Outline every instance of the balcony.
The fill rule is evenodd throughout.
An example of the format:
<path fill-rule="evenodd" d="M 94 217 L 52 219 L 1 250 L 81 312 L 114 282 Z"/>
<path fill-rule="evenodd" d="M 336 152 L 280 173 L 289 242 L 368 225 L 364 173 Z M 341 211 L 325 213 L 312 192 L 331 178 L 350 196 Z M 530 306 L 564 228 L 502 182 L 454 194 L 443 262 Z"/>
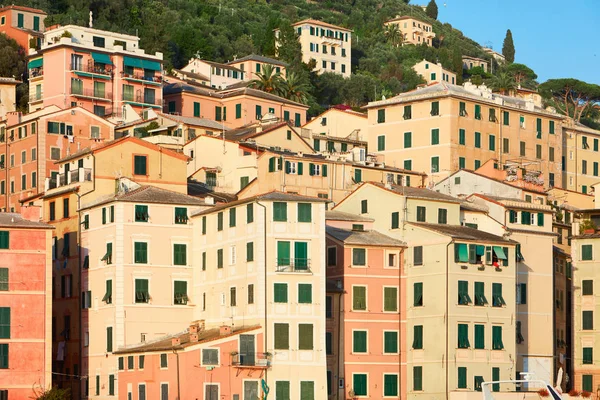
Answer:
<path fill-rule="evenodd" d="M 312 272 L 310 268 L 311 260 L 303 258 L 278 258 L 276 261 L 276 272 L 297 273 L 310 273 Z"/>
<path fill-rule="evenodd" d="M 155 75 L 151 76 L 137 73 L 128 73 L 123 71 L 120 73 L 122 78 L 129 81 L 140 82 L 146 84 L 154 85 L 159 86 L 162 84 L 162 75 Z"/>
<path fill-rule="evenodd" d="M 266 354 L 234 354 L 232 360 L 232 365 L 236 368 L 262 369 L 268 369 L 271 365 L 271 361 Z"/>
<path fill-rule="evenodd" d="M 341 47 L 343 44 L 343 40 L 341 39 L 335 38 L 334 36 L 330 36 L 324 35 L 325 36 L 321 36 L 321 43 L 323 44 L 327 44 L 333 46 L 337 46 Z"/>
<path fill-rule="evenodd" d="M 107 68 L 105 64 L 89 63 L 87 65 L 75 64 L 71 64 L 71 69 L 76 75 L 81 76 L 85 76 L 98 78 L 103 79 L 112 79 L 112 68 Z"/>
<path fill-rule="evenodd" d="M 40 68 L 34 68 L 29 70 L 29 80 L 31 81 L 36 80 L 39 78 L 43 78 L 43 67 L 38 67 Z"/>
<path fill-rule="evenodd" d="M 71 87 L 71 95 L 77 97 L 95 99 L 105 101 L 112 101 L 112 93 L 98 90 L 90 89 L 82 89 Z"/>
<path fill-rule="evenodd" d="M 135 106 L 147 107 L 148 106 L 155 108 L 162 108 L 163 104 L 162 99 L 156 99 L 155 97 L 147 96 L 140 91 L 133 96 L 131 95 L 127 95 L 123 92 L 122 100 L 125 102 Z"/>
<path fill-rule="evenodd" d="M 80 182 L 92 182 L 92 174 L 91 169 L 87 168 L 80 168 L 73 170 L 66 172 L 68 173 L 59 174 L 54 177 L 46 178 L 46 191 L 68 185 L 73 183 Z"/>
<path fill-rule="evenodd" d="M 40 93 L 30 94 L 29 97 L 29 102 L 32 103 L 41 102 L 43 99 L 43 92 L 38 92 Z"/>

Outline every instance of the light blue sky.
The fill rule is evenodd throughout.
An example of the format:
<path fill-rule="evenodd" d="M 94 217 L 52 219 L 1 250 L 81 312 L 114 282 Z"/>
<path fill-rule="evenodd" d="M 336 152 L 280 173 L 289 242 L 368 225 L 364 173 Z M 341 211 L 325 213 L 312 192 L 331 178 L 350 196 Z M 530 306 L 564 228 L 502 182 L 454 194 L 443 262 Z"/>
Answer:
<path fill-rule="evenodd" d="M 436 0 L 439 10 L 438 21 L 447 22 L 483 46 L 490 45 L 500 53 L 507 28 L 511 29 L 516 51 L 515 62 L 526 64 L 536 72 L 540 83 L 548 79 L 572 77 L 600 85 L 600 0 Z M 411 0 L 411 4 L 427 4 L 429 0 Z"/>

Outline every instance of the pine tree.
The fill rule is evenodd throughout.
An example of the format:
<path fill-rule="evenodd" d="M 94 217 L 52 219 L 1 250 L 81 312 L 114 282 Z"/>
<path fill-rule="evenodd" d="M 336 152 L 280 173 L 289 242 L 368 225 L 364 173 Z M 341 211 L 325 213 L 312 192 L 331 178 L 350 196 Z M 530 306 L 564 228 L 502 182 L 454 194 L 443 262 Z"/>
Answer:
<path fill-rule="evenodd" d="M 515 49 L 511 31 L 509 28 L 506 33 L 506 36 L 504 40 L 502 49 L 502 53 L 508 63 L 513 63 L 515 58 Z"/>
<path fill-rule="evenodd" d="M 430 18 L 437 19 L 438 15 L 438 7 L 435 1 L 436 0 L 430 0 L 426 8 L 426 13 Z"/>

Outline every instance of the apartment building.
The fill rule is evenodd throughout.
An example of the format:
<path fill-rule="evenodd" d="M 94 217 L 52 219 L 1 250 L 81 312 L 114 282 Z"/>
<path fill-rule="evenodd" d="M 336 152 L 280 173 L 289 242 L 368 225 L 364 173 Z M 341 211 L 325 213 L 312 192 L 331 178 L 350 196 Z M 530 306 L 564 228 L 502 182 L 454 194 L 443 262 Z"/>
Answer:
<path fill-rule="evenodd" d="M 223 134 L 226 140 L 243 143 L 248 142 L 260 147 L 275 148 L 285 149 L 291 151 L 312 154 L 314 150 L 308 142 L 299 134 L 300 129 L 293 127 L 289 121 L 279 121 L 275 119 L 269 121 L 264 120 L 244 127 L 230 130 Z"/>
<path fill-rule="evenodd" d="M 190 214 L 204 204 L 202 200 L 180 193 L 146 185 L 135 188 L 121 189 L 114 194 L 83 205 L 80 209 L 83 221 L 81 235 L 83 266 L 81 274 L 82 310 L 83 359 L 82 372 L 88 379 L 84 396 L 99 399 L 115 397 L 121 390 L 117 377 L 118 371 L 118 358 L 112 353 L 122 347 L 159 338 L 171 332 L 184 330 L 193 318 L 194 305 L 199 299 L 190 296 L 195 285 L 192 267 L 192 226 L 189 221 Z"/>
<path fill-rule="evenodd" d="M 293 122 L 294 127 L 301 127 L 306 121 L 306 113 L 309 107 L 303 104 L 291 101 L 273 94 L 246 87 L 228 90 L 218 91 L 182 83 L 173 83 L 164 86 L 165 113 L 204 118 L 220 122 L 228 128 L 237 128 L 260 121 L 266 117 Z"/>
<path fill-rule="evenodd" d="M 543 183 L 544 188 L 560 186 L 562 181 L 562 116 L 538 107 L 531 101 L 495 94 L 483 86 L 477 87 L 469 83 L 459 86 L 441 82 L 381 101 L 369 103 L 367 107 L 369 118 L 368 140 L 370 149 L 385 163 L 430 174 L 430 181 L 437 182 L 457 170 L 467 168 L 476 170 L 490 159 L 497 159 L 499 166 L 516 163 Z"/>
<path fill-rule="evenodd" d="M 130 116 L 126 116 L 127 104 L 140 115 L 144 109 L 162 109 L 162 52 L 151 55 L 140 49 L 138 37 L 72 25 L 67 25 L 45 31 L 42 46 L 37 50 L 30 51 L 28 64 L 30 88 L 29 99 L 29 112 L 51 105 L 67 108 L 75 106 L 80 106 L 100 116 L 110 116 L 118 120 L 125 120 Z"/>
<path fill-rule="evenodd" d="M 262 389 L 261 381 L 269 363 L 262 350 L 262 330 L 258 327 L 236 327 L 224 326 L 206 330 L 201 323 L 194 322 L 184 333 L 174 334 L 150 343 L 137 344 L 115 352 L 118 357 L 118 375 L 119 389 L 118 396 L 123 399 L 135 398 L 140 399 L 189 399 L 200 398 L 209 400 L 227 398 L 258 400 Z M 194 373 L 180 373 L 180 371 L 194 371 Z M 247 344 L 256 342 L 256 348 Z"/>
<path fill-rule="evenodd" d="M 14 4 L 6 6 L 0 8 L 0 32 L 15 40 L 26 51 L 31 48 L 35 49 L 40 46 L 43 35 L 44 27 L 44 21 L 48 15 L 43 10 L 20 6 Z"/>
<path fill-rule="evenodd" d="M 52 323 L 50 310 L 52 305 L 52 281 L 51 244 L 52 226 L 39 222 L 41 212 L 37 206 L 22 209 L 22 214 L 12 213 L 0 213 L 0 290 L 0 399 L 26 399 L 34 395 L 34 391 L 50 387 L 52 380 L 51 358 L 52 352 L 51 340 L 52 330 Z"/>
<path fill-rule="evenodd" d="M 436 35 L 432 29 L 432 25 L 411 16 L 399 16 L 383 23 L 385 27 L 392 25 L 396 25 L 402 34 L 402 44 L 408 44 L 419 45 L 423 44 L 427 46 L 431 46 L 432 42 Z"/>
<path fill-rule="evenodd" d="M 178 76 L 186 78 L 188 73 L 193 74 L 198 76 L 191 76 L 199 83 L 217 89 L 224 89 L 228 86 L 233 85 L 248 80 L 248 73 L 239 68 L 239 66 L 192 58 L 188 64 L 179 71 L 176 71 Z"/>
<path fill-rule="evenodd" d="M 348 152 L 355 148 L 360 148 L 367 149 L 367 141 L 366 136 L 368 123 L 366 114 L 353 111 L 350 107 L 339 106 L 335 106 L 315 117 L 302 126 L 301 134 L 313 147 L 318 152 Z"/>
<path fill-rule="evenodd" d="M 318 399 L 326 390 L 325 309 L 326 272 L 325 263 L 325 204 L 327 200 L 276 192 L 272 192 L 206 209 L 191 216 L 194 242 L 193 259 L 194 282 L 192 298 L 195 303 L 194 319 L 205 321 L 207 328 L 224 325 L 242 328 L 259 324 L 263 330 L 263 351 L 268 355 L 270 367 L 264 377 L 266 384 L 277 399 Z M 248 341 L 245 345 L 257 349 L 257 343 Z"/>
<path fill-rule="evenodd" d="M 433 63 L 428 61 L 424 59 L 420 62 L 414 65 L 413 68 L 417 74 L 418 74 L 429 84 L 436 82 L 446 82 L 452 84 L 456 84 L 456 74 L 450 70 L 444 69 L 441 63 Z"/>
<path fill-rule="evenodd" d="M 356 214 L 374 220 L 372 228 L 380 233 L 405 242 L 408 248 L 404 251 L 403 272 L 406 289 L 402 296 L 406 309 L 406 333 L 402 336 L 406 346 L 406 383 L 402 391 L 408 399 L 442 397 L 447 394 L 452 398 L 464 398 L 467 392 L 480 390 L 482 381 L 514 379 L 514 372 L 511 368 L 516 355 L 514 318 L 516 307 L 514 288 L 516 276 L 515 272 L 516 242 L 494 234 L 460 225 L 461 200 L 431 190 L 370 183 L 365 183 L 335 206 L 333 210 Z M 498 391 L 503 385 L 497 385 L 492 390 Z"/>
<path fill-rule="evenodd" d="M 49 106 L 29 114 L 9 113 L 4 121 L 0 122 L 0 207 L 6 211 L 18 211 L 22 204 L 44 192 L 44 183 L 47 178 L 56 178 L 58 171 L 55 162 L 86 147 L 99 142 L 112 139 L 114 132 L 114 124 L 81 107 L 62 110 L 56 106 Z"/>
<path fill-rule="evenodd" d="M 486 48 L 488 47 L 484 48 L 483 47 L 483 51 L 488 54 L 499 63 L 503 63 L 506 62 L 505 56 L 500 53 L 499 53 L 491 48 Z"/>
<path fill-rule="evenodd" d="M 568 119 L 564 123 L 563 127 L 564 147 L 562 156 L 564 167 L 562 188 L 585 194 L 591 193 L 592 185 L 598 182 L 598 178 L 600 173 L 600 131 L 592 129 Z"/>
<path fill-rule="evenodd" d="M 23 82 L 11 78 L 5 77 L 0 77 L 0 120 L 4 120 L 8 113 L 16 111 L 16 86 Z"/>
<path fill-rule="evenodd" d="M 352 30 L 339 26 L 312 19 L 306 19 L 292 24 L 301 45 L 302 55 L 302 61 L 307 64 L 314 60 L 316 73 L 322 73 L 326 72 L 340 74 L 346 78 L 350 76 L 351 72 L 351 52 Z M 276 50 L 279 45 L 278 39 L 280 33 L 280 29 L 274 29 Z"/>
<path fill-rule="evenodd" d="M 268 57 L 252 54 L 247 56 L 235 59 L 227 63 L 228 65 L 236 67 L 244 73 L 243 79 L 247 81 L 257 79 L 258 77 L 257 73 L 262 73 L 265 66 L 270 65 L 276 73 L 279 73 L 282 78 L 286 78 L 286 71 L 288 64 L 282 61 Z"/>
<path fill-rule="evenodd" d="M 574 360 L 572 356 L 574 347 L 573 346 L 573 292 L 572 269 L 571 254 L 562 250 L 558 247 L 554 245 L 553 252 L 555 303 L 554 321 L 555 335 L 554 354 L 555 366 L 554 368 L 556 375 L 561 368 L 564 375 L 570 377 L 569 380 L 563 378 L 561 385 L 563 392 L 567 392 L 574 386 L 572 381 Z"/>
<path fill-rule="evenodd" d="M 334 313 L 331 295 L 326 302 L 328 317 L 333 320 L 333 326 L 338 325 L 339 332 L 328 328 L 326 335 L 326 350 L 328 361 L 328 395 L 332 398 L 362 398 L 366 396 L 373 398 L 405 398 L 406 378 L 406 339 L 406 313 L 404 267 L 404 243 L 366 227 L 362 217 L 334 211 L 327 212 L 327 278 L 344 291 L 339 308 Z"/>
<path fill-rule="evenodd" d="M 469 70 L 476 67 L 480 67 L 482 68 L 484 72 L 489 72 L 489 61 L 484 59 L 463 55 L 462 57 L 463 69 Z"/>

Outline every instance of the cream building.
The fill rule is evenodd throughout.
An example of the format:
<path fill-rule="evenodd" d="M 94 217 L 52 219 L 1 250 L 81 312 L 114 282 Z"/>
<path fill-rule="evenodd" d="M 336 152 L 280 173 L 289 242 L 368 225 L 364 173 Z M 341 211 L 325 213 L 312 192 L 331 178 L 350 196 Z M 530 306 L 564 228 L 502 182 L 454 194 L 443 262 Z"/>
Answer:
<path fill-rule="evenodd" d="M 352 30 L 342 27 L 311 19 L 307 19 L 298 22 L 292 25 L 297 35 L 301 45 L 302 55 L 302 62 L 308 63 L 312 60 L 316 61 L 315 70 L 319 73 L 327 72 L 339 74 L 345 77 L 349 77 L 351 73 L 351 52 Z M 278 38 L 281 31 L 276 28 L 275 33 L 276 49 L 278 46 Z"/>
<path fill-rule="evenodd" d="M 483 48 L 483 51 L 488 54 L 496 60 L 497 62 L 502 63 L 506 62 L 505 56 L 495 51 L 491 48 Z"/>
<path fill-rule="evenodd" d="M 480 67 L 483 68 L 484 72 L 489 72 L 489 61 L 484 59 L 463 55 L 462 57 L 463 69 L 469 70 L 476 67 Z"/>
<path fill-rule="evenodd" d="M 369 117 L 368 140 L 370 152 L 376 154 L 379 160 L 389 165 L 428 173 L 432 182 L 437 182 L 457 170 L 466 168 L 475 170 L 491 159 L 496 159 L 500 170 L 505 165 L 517 165 L 538 178 L 545 188 L 560 186 L 562 179 L 562 116 L 538 107 L 531 101 L 495 94 L 484 86 L 476 87 L 468 82 L 462 87 L 442 82 L 402 94 L 389 99 L 370 103 L 367 107 Z"/>
<path fill-rule="evenodd" d="M 12 78 L 8 78 L 0 77 L 0 119 L 4 119 L 7 113 L 16 111 L 16 86 L 22 82 L 16 80 Z"/>
<path fill-rule="evenodd" d="M 186 73 L 193 74 L 191 77 L 196 79 L 198 82 L 213 88 L 223 89 L 228 86 L 242 82 L 247 79 L 247 73 L 235 66 L 206 60 L 202 60 L 197 58 L 192 58 L 186 66 L 184 66 L 178 74 L 179 76 L 186 77 Z"/>
<path fill-rule="evenodd" d="M 441 81 L 446 82 L 452 84 L 456 84 L 456 75 L 454 72 L 444 69 L 441 63 L 433 63 L 426 60 L 422 60 L 422 61 L 414 65 L 413 68 L 419 75 L 423 77 L 428 84 Z"/>
<path fill-rule="evenodd" d="M 592 194 L 592 185 L 600 181 L 600 131 L 592 129 L 568 119 L 566 119 L 563 125 L 563 141 L 565 144 L 563 150 L 563 162 L 565 166 L 565 171 L 563 175 L 562 187 L 569 190 L 586 194 Z"/>
<path fill-rule="evenodd" d="M 243 79 L 247 81 L 257 79 L 258 75 L 256 74 L 263 72 L 266 65 L 271 65 L 275 72 L 280 74 L 282 78 L 286 78 L 286 69 L 288 64 L 279 60 L 254 54 L 253 54 L 232 60 L 226 64 L 240 69 L 244 74 Z"/>
<path fill-rule="evenodd" d="M 514 317 L 515 311 L 515 242 L 493 234 L 460 225 L 460 200 L 431 190 L 365 183 L 337 205 L 333 210 L 351 213 L 374 219 L 373 228 L 383 234 L 405 241 L 408 245 L 405 255 L 403 272 L 406 277 L 406 291 L 402 298 L 406 303 L 407 324 L 405 337 L 407 350 L 407 383 L 404 389 L 407 399 L 437 398 L 449 393 L 451 398 L 462 398 L 466 392 L 478 390 L 481 381 L 514 379 L 513 361 L 516 354 L 514 339 L 515 331 Z"/>
<path fill-rule="evenodd" d="M 323 113 L 315 117 L 304 125 L 301 131 L 302 137 L 306 138 L 313 147 L 316 152 L 345 153 L 355 148 L 362 148 L 366 150 L 367 144 L 367 140 L 366 136 L 368 123 L 367 118 L 367 114 L 356 112 L 350 109 L 345 109 L 333 107 Z"/>
<path fill-rule="evenodd" d="M 432 29 L 432 25 L 412 17 L 413 16 L 399 16 L 384 23 L 384 26 L 397 25 L 402 34 L 403 38 L 402 43 L 407 44 L 419 45 L 424 44 L 431 47 L 433 39 L 436 35 Z"/>
<path fill-rule="evenodd" d="M 275 397 L 297 400 L 308 398 L 322 398 L 321 394 L 326 393 L 325 316 L 325 200 L 276 192 L 272 192 L 211 208 L 192 215 L 194 246 L 192 254 L 194 283 L 192 298 L 196 305 L 193 318 L 205 320 L 207 326 L 232 325 L 237 327 L 260 324 L 264 329 L 264 353 L 272 368 L 263 376 Z M 246 343 L 255 350 L 257 343 Z"/>

